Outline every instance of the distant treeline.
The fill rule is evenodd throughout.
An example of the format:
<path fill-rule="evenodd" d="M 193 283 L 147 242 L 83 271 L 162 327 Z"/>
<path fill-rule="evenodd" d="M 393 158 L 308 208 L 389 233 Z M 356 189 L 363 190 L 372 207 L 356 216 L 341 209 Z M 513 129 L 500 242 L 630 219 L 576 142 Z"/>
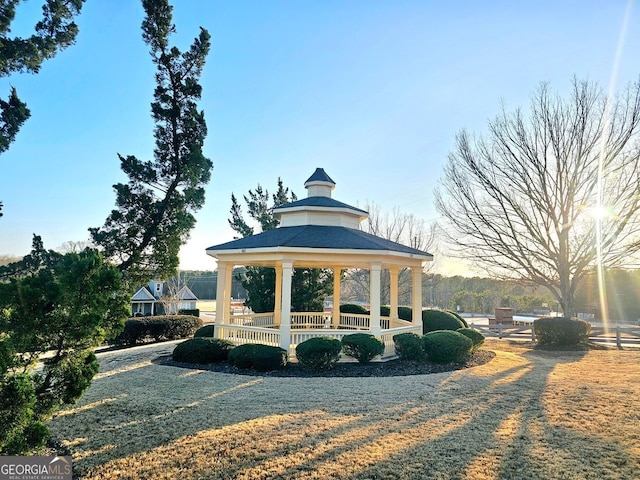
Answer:
<path fill-rule="evenodd" d="M 520 282 L 477 277 L 464 277 L 460 276 L 448 277 L 436 274 L 424 274 L 423 279 L 423 305 L 454 309 L 471 313 L 492 313 L 495 307 L 513 307 L 516 312 L 529 313 L 544 307 L 557 310 L 557 302 L 546 288 Z M 615 319 L 634 321 L 640 320 L 640 269 L 614 269 L 606 272 L 604 290 L 609 317 Z M 217 271 L 181 271 L 181 280 L 200 300 L 212 300 L 216 298 L 217 280 Z M 592 274 L 586 278 L 576 291 L 575 304 L 577 312 L 594 314 L 596 318 L 601 318 L 600 297 L 596 275 Z M 234 269 L 232 285 L 232 298 L 246 298 L 246 291 L 237 279 L 246 270 L 242 267 Z M 368 292 L 364 292 L 351 299 L 344 290 L 350 288 L 344 280 L 342 298 L 347 299 L 368 302 Z M 400 299 L 401 303 L 410 304 L 410 297 Z"/>

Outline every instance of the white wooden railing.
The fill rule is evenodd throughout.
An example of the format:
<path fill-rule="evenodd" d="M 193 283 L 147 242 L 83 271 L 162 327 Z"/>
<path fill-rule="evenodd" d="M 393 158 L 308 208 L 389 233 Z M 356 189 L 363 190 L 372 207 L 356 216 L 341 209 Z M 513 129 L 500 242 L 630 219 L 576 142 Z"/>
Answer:
<path fill-rule="evenodd" d="M 278 329 L 250 326 L 243 326 L 221 325 L 219 328 L 219 334 L 220 338 L 231 341 L 236 345 L 251 343 L 257 343 L 274 346 L 280 346 L 280 333 Z"/>
<path fill-rule="evenodd" d="M 370 316 L 366 314 L 362 314 L 340 313 L 340 327 L 361 330 L 368 330 L 370 323 Z"/>
<path fill-rule="evenodd" d="M 261 313 L 257 314 L 253 313 L 249 314 L 233 315 L 229 317 L 228 324 L 231 325 L 245 326 L 268 327 L 272 327 L 275 325 L 273 312 L 268 313 Z"/>
<path fill-rule="evenodd" d="M 395 356 L 395 345 L 393 340 L 393 336 L 398 334 L 405 333 L 415 333 L 422 336 L 422 328 L 423 328 L 421 324 L 415 326 L 409 323 L 409 326 L 405 326 L 388 329 L 382 331 L 381 338 L 385 346 L 384 354 L 382 354 L 382 358 Z"/>
<path fill-rule="evenodd" d="M 294 356 L 296 346 L 306 340 L 316 337 L 326 336 L 340 340 L 345 336 L 360 331 L 369 331 L 370 323 L 370 316 L 358 314 L 341 314 L 338 328 L 332 326 L 332 313 L 304 312 L 292 312 L 291 317 L 291 343 L 289 353 Z M 231 316 L 226 324 L 219 324 L 217 328 L 219 337 L 231 341 L 237 345 L 248 343 L 259 343 L 268 345 L 279 346 L 281 338 L 279 329 L 275 322 L 274 313 L 263 313 L 261 314 L 244 314 Z M 381 316 L 381 338 L 386 347 L 381 358 L 387 358 L 395 356 L 395 349 L 393 338 L 395 334 L 413 332 L 421 335 L 422 325 L 413 326 L 410 322 Z"/>
<path fill-rule="evenodd" d="M 412 322 L 396 318 L 392 318 L 382 317 L 382 328 L 390 329 L 404 327 L 408 327 L 413 326 Z M 422 323 L 420 322 L 418 326 L 420 327 L 420 334 L 422 334 Z"/>
<path fill-rule="evenodd" d="M 290 317 L 291 327 L 293 329 L 318 328 L 331 328 L 331 313 L 302 312 L 292 312 Z"/>
<path fill-rule="evenodd" d="M 341 340 L 346 335 L 353 333 L 348 330 L 330 329 L 299 329 L 291 332 L 291 352 L 294 353 L 296 346 L 304 341 L 317 337 L 329 337 Z"/>

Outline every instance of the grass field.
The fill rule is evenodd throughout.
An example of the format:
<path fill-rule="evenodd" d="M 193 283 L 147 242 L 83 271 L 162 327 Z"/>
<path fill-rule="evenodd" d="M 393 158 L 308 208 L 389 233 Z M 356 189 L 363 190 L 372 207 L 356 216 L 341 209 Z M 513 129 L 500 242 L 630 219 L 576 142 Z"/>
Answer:
<path fill-rule="evenodd" d="M 496 351 L 496 358 L 484 366 L 441 374 L 383 378 L 282 378 L 234 375 L 157 365 L 152 360 L 173 350 L 171 344 L 100 354 L 101 371 L 79 404 L 55 418 L 50 425 L 54 435 L 72 450 L 76 469 L 84 478 L 207 479 L 293 479 L 629 479 L 640 478 L 640 351 L 538 352 L 523 344 L 487 340 L 488 348 Z"/>

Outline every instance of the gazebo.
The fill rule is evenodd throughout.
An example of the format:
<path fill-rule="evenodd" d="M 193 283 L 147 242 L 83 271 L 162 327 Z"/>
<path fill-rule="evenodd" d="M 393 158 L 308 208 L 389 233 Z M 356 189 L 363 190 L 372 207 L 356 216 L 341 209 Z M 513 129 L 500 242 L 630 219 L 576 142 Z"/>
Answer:
<path fill-rule="evenodd" d="M 322 168 L 317 168 L 304 185 L 308 192 L 307 198 L 282 205 L 272 211 L 280 223 L 278 228 L 207 248 L 207 254 L 218 260 L 218 274 L 215 337 L 229 340 L 236 344 L 257 343 L 279 346 L 294 355 L 298 343 L 313 337 L 328 336 L 340 339 L 346 335 L 359 332 L 370 333 L 382 339 L 386 347 L 382 358 L 394 355 L 393 336 L 399 333 L 412 332 L 422 335 L 422 270 L 424 262 L 433 260 L 433 256 L 426 252 L 360 231 L 360 222 L 367 218 L 368 212 L 332 199 L 331 194 L 336 184 Z M 275 268 L 276 278 L 274 311 L 267 313 L 235 315 L 230 314 L 232 273 L 234 266 L 258 266 Z M 295 267 L 302 268 L 332 268 L 334 275 L 333 312 L 291 312 L 291 280 Z M 367 269 L 370 273 L 370 315 L 340 313 L 341 270 L 354 268 Z M 412 273 L 411 292 L 413 317 L 411 322 L 398 319 L 398 285 L 399 271 L 408 267 Z M 390 282 L 390 313 L 387 318 L 380 315 L 381 297 L 381 271 L 389 270 Z"/>

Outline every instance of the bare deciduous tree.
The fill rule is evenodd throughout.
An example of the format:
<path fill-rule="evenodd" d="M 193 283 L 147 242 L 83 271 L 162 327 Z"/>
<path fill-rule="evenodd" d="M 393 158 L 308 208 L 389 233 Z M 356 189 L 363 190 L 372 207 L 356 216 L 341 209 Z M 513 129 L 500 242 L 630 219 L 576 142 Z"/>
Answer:
<path fill-rule="evenodd" d="M 383 213 L 378 205 L 374 203 L 368 203 L 363 207 L 369 214 L 368 218 L 364 225 L 366 231 L 374 235 L 424 251 L 431 251 L 435 243 L 435 225 L 427 223 L 413 214 L 403 213 L 396 207 L 389 212 Z M 346 272 L 343 286 L 344 298 L 369 299 L 369 271 L 353 269 Z M 398 285 L 399 303 L 404 304 L 410 304 L 411 292 L 411 273 L 409 269 L 400 269 L 398 276 Z M 381 278 L 381 298 L 383 303 L 388 303 L 390 299 L 390 277 L 388 272 L 384 272 Z"/>
<path fill-rule="evenodd" d="M 92 248 L 93 244 L 88 241 L 85 240 L 81 241 L 66 241 L 61 244 L 57 249 L 58 252 L 63 254 L 72 253 L 79 253 L 88 248 Z"/>
<path fill-rule="evenodd" d="M 178 270 L 177 275 L 168 280 L 164 286 L 163 293 L 160 297 L 159 300 L 162 305 L 165 314 L 170 315 L 177 315 L 182 307 L 181 303 L 183 302 L 182 291 L 183 287 L 187 286 L 185 276 Z"/>
<path fill-rule="evenodd" d="M 548 288 L 560 304 L 565 315 L 573 314 L 573 298 L 580 281 L 593 268 L 619 265 L 640 250 L 640 83 L 631 84 L 620 96 L 610 97 L 596 85 L 574 79 L 570 97 L 565 99 L 551 93 L 547 84 L 542 84 L 532 97 L 530 111 L 526 116 L 520 109 L 508 113 L 505 109 L 489 124 L 487 136 L 474 138 L 464 130 L 458 134 L 456 148 L 450 155 L 436 197 L 437 209 L 450 223 L 444 230 L 451 244 L 456 246 L 459 253 L 503 276 L 528 280 Z"/>

